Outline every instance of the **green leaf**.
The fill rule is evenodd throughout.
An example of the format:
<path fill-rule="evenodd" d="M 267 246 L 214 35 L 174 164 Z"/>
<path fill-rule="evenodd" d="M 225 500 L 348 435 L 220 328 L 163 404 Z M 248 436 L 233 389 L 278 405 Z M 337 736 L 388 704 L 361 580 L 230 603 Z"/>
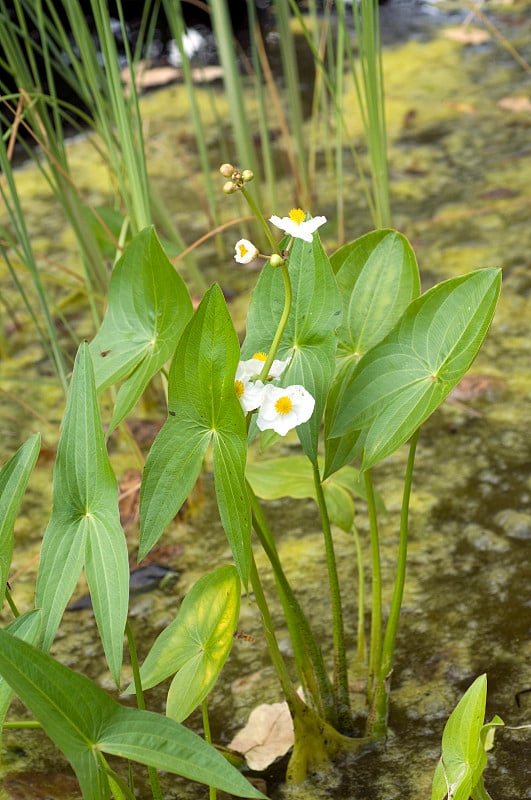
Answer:
<path fill-rule="evenodd" d="M 53 475 L 53 504 L 51 518 L 44 535 L 36 587 L 36 605 L 43 609 L 43 649 L 49 649 L 84 563 L 96 620 L 111 673 L 118 685 L 122 658 L 124 632 L 128 606 L 129 576 L 127 548 L 119 517 L 117 484 L 108 458 L 97 401 L 92 362 L 87 344 L 81 344 L 76 358 Z"/>
<path fill-rule="evenodd" d="M 461 699 L 447 721 L 442 737 L 442 755 L 435 771 L 432 787 L 432 800 L 442 800 L 451 789 L 452 800 L 468 800 L 474 786 L 479 779 L 486 763 L 485 749 L 481 737 L 485 712 L 487 685 L 486 675 L 482 674 L 472 684 Z"/>
<path fill-rule="evenodd" d="M 146 462 L 140 500 L 140 516 L 141 530 L 139 552 L 140 560 L 153 547 L 190 492 L 199 474 L 206 449 L 212 440 L 215 487 L 221 520 L 228 538 L 242 581 L 247 584 L 251 557 L 250 542 L 251 520 L 249 503 L 244 481 L 247 436 L 245 420 L 234 389 L 234 380 L 239 357 L 239 343 L 220 288 L 215 284 L 207 292 L 181 338 L 171 365 L 168 390 L 170 416 L 155 440 Z"/>
<path fill-rule="evenodd" d="M 16 518 L 26 486 L 37 459 L 40 448 L 40 434 L 35 434 L 27 440 L 3 467 L 0 471 L 0 607 L 2 606 L 5 592 L 6 583 L 11 563 L 14 543 L 14 527 Z"/>
<path fill-rule="evenodd" d="M 330 259 L 341 295 L 343 307 L 341 325 L 338 330 L 338 358 L 341 363 L 344 359 L 357 361 L 388 334 L 398 321 L 408 306 L 420 294 L 420 281 L 415 255 L 407 239 L 401 234 L 393 230 L 382 229 L 369 233 L 339 249 Z"/>
<path fill-rule="evenodd" d="M 176 619 L 157 637 L 141 668 L 140 673 L 143 689 L 149 689 L 176 672 L 168 694 L 166 714 L 180 723 L 199 705 L 211 690 L 230 652 L 239 614 L 241 587 L 239 575 L 234 566 L 226 565 L 199 579 L 185 596 Z M 134 691 L 134 686 L 130 686 L 127 691 Z"/>
<path fill-rule="evenodd" d="M 41 613 L 39 609 L 34 609 L 21 615 L 11 622 L 5 629 L 12 635 L 28 642 L 32 644 L 36 643 L 40 634 L 41 624 Z M 0 729 L 1 729 L 10 704 L 13 692 L 10 686 L 0 674 Z"/>
<path fill-rule="evenodd" d="M 342 383 L 347 379 L 347 373 L 352 374 L 360 358 L 385 337 L 399 320 L 411 301 L 418 296 L 420 289 L 418 269 L 413 251 L 405 237 L 393 230 L 379 230 L 370 233 L 339 249 L 331 258 L 331 263 L 341 295 L 343 307 L 342 320 L 338 333 L 337 361 L 338 369 L 328 396 L 325 417 L 325 478 L 353 459 L 363 449 L 364 439 L 357 430 L 350 431 L 339 438 L 329 436 L 337 415 Z"/>
<path fill-rule="evenodd" d="M 281 359 L 291 358 L 290 364 L 281 377 L 280 382 L 283 386 L 302 384 L 314 397 L 316 402 L 313 414 L 309 421 L 297 427 L 297 431 L 304 450 L 312 462 L 316 463 L 319 430 L 329 388 L 335 367 L 336 337 L 335 332 L 340 322 L 341 312 L 341 299 L 329 261 L 322 247 L 318 235 L 314 234 L 312 244 L 295 238 L 289 257 L 289 272 L 292 288 L 292 306 L 287 326 L 280 345 L 277 357 Z M 281 268 L 272 268 L 268 262 L 263 269 L 252 296 L 247 319 L 247 336 L 242 347 L 242 359 L 250 358 L 256 352 L 268 352 L 279 323 L 284 306 L 285 291 Z"/>
<path fill-rule="evenodd" d="M 240 797 L 264 798 L 256 789 L 212 747 L 191 731 L 174 721 L 151 712 L 122 707 L 109 695 L 85 677 L 74 672 L 32 646 L 0 630 L 0 672 L 70 762 L 78 778 L 85 800 L 109 800 L 110 790 L 102 753 L 133 760 L 213 786 Z"/>
<path fill-rule="evenodd" d="M 308 497 L 316 500 L 312 463 L 304 456 L 291 455 L 286 457 L 270 459 L 248 464 L 245 472 L 255 494 L 263 499 L 274 500 L 283 497 L 290 497 L 299 499 Z M 353 523 L 355 507 L 352 496 L 366 497 L 364 484 L 359 478 L 359 472 L 351 467 L 345 467 L 330 478 L 322 482 L 330 521 L 345 531 L 350 531 Z M 382 505 L 379 499 L 379 508 Z"/>
<path fill-rule="evenodd" d="M 109 432 L 116 427 L 136 403 L 151 378 L 173 355 L 179 338 L 192 313 L 192 305 L 186 286 L 165 254 L 153 228 L 145 228 L 130 242 L 114 268 L 109 287 L 108 308 L 102 325 L 90 346 L 93 361 L 98 392 L 126 377 L 118 393 Z"/>
<path fill-rule="evenodd" d="M 500 289 L 501 273 L 496 269 L 484 269 L 440 283 L 411 304 L 396 327 L 377 345 L 364 356 L 353 371 L 347 370 L 339 391 L 333 426 L 330 435 L 338 437 L 353 431 L 364 430 L 366 434 L 363 468 L 369 468 L 401 446 L 441 403 L 466 372 L 479 351 L 493 316 Z"/>

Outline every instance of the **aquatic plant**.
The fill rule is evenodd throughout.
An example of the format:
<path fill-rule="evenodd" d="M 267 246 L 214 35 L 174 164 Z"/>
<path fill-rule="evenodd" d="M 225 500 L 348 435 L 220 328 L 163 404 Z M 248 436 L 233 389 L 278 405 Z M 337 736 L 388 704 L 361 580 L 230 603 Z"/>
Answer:
<path fill-rule="evenodd" d="M 406 571 L 408 516 L 415 450 L 420 427 L 464 375 L 477 354 L 492 319 L 500 287 L 500 270 L 482 269 L 440 283 L 421 295 L 417 263 L 408 241 L 396 231 L 381 228 L 326 256 L 318 232 L 327 221 L 294 208 L 284 219 L 274 214 L 270 222 L 288 233 L 279 243 L 247 190 L 253 172 L 222 165 L 226 194 L 241 193 L 249 202 L 271 247 L 250 301 L 245 339 L 241 348 L 220 287 L 211 285 L 194 312 L 187 288 L 170 263 L 152 228 L 143 229 L 127 246 L 111 276 L 107 313 L 94 340 L 78 348 L 53 476 L 53 510 L 42 544 L 34 611 L 15 621 L 15 629 L 1 633 L 0 673 L 72 763 L 86 797 L 107 797 L 121 781 L 104 760 L 104 752 L 135 758 L 150 767 L 154 798 L 158 796 L 157 766 L 244 795 L 242 780 L 228 765 L 201 773 L 198 766 L 208 745 L 175 727 L 205 698 L 223 667 L 236 627 L 240 588 L 251 589 L 262 619 L 269 651 L 293 718 L 295 742 L 286 777 L 301 782 L 310 771 L 385 735 L 397 631 Z M 123 634 L 127 632 L 132 662 L 136 664 L 135 647 L 127 621 L 128 583 L 127 550 L 118 517 L 116 481 L 108 458 L 97 394 L 119 383 L 107 435 L 127 417 L 148 383 L 169 361 L 167 418 L 148 455 L 141 486 L 139 560 L 148 554 L 191 491 L 210 448 L 219 514 L 236 566 L 221 566 L 197 584 L 176 618 L 155 643 L 134 681 L 140 710 L 125 709 L 81 675 L 76 675 L 46 655 L 82 568 L 85 572 L 106 660 L 118 688 L 121 680 Z M 328 579 L 328 601 L 321 600 L 331 617 L 333 653 L 327 660 L 286 574 L 260 498 L 297 497 L 311 495 L 318 507 Z M 342 596 L 332 526 L 353 531 L 354 495 L 364 499 L 370 524 L 371 566 L 370 634 L 366 654 L 363 606 L 356 642 L 346 640 Z M 373 481 L 373 467 L 409 441 L 392 602 L 386 619 L 383 611 L 378 518 L 384 509 Z M 294 683 L 278 645 L 251 540 L 252 529 L 269 560 L 291 638 L 297 676 Z M 5 482 L 16 481 L 1 497 L 13 497 L 2 538 L 4 586 L 11 554 L 13 517 L 39 445 L 34 438 L 4 468 Z M 260 436 L 263 447 L 272 447 L 295 429 L 303 454 L 258 460 L 248 469 L 246 452 Z M 365 670 L 367 710 L 363 732 L 350 705 L 349 668 L 357 654 L 356 671 Z M 166 721 L 144 711 L 143 690 L 175 674 L 168 698 Z M 190 756 L 184 765 L 175 760 L 183 736 Z M 353 545 L 352 572 L 362 576 L 363 568 Z M 86 715 L 73 699 L 83 692 L 86 698 Z M 240 240 L 235 259 L 254 245 Z M 209 751 L 208 764 L 219 764 L 219 755 Z"/>

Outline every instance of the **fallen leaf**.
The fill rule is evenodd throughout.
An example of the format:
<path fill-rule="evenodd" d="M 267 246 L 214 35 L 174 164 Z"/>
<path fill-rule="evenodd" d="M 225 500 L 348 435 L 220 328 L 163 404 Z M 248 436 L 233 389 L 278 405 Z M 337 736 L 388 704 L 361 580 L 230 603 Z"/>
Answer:
<path fill-rule="evenodd" d="M 247 725 L 240 731 L 236 735 L 229 744 L 229 748 L 243 754 L 249 767 L 254 770 L 261 771 L 265 769 L 278 758 L 286 754 L 294 742 L 293 725 L 287 702 L 269 704 L 261 704 L 251 711 Z"/>
<path fill-rule="evenodd" d="M 527 96 L 509 96 L 501 99 L 496 103 L 501 109 L 517 112 L 531 112 L 531 99 Z"/>
<path fill-rule="evenodd" d="M 490 40 L 490 34 L 485 30 L 468 26 L 460 26 L 456 27 L 448 28 L 444 31 L 444 35 L 451 40 L 464 44 L 478 45 Z"/>

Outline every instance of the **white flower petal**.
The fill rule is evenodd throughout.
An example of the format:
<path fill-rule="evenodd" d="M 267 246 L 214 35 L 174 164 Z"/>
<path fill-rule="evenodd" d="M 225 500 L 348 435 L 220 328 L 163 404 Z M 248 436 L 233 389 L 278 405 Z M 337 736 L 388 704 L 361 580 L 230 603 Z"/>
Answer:
<path fill-rule="evenodd" d="M 245 413 L 259 408 L 262 402 L 265 385 L 260 381 L 254 381 L 244 380 L 237 376 L 235 380 L 243 385 L 243 391 L 240 393 L 237 392 L 239 401 L 242 408 Z"/>
<path fill-rule="evenodd" d="M 310 419 L 314 409 L 315 401 L 312 395 L 299 385 L 294 385 L 286 387 L 279 387 L 269 384 L 264 387 L 262 400 L 257 419 L 257 426 L 261 431 L 271 429 L 283 437 L 288 431 Z"/>
<path fill-rule="evenodd" d="M 328 220 L 323 216 L 319 216 L 298 222 L 290 217 L 285 217 L 281 218 L 275 215 L 270 217 L 270 222 L 277 227 L 295 238 L 298 238 L 311 243 L 313 240 L 313 233 Z"/>
<path fill-rule="evenodd" d="M 253 243 L 246 239 L 240 239 L 235 246 L 235 255 L 234 257 L 237 262 L 243 264 L 247 264 L 257 258 L 260 253 Z"/>

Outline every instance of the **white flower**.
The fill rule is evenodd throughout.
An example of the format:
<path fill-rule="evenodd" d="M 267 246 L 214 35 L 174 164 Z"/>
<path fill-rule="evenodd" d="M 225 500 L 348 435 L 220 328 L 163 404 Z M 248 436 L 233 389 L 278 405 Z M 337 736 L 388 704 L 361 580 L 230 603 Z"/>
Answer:
<path fill-rule="evenodd" d="M 236 374 L 235 385 L 235 391 L 243 411 L 247 413 L 260 407 L 262 402 L 265 385 L 260 381 L 252 381 L 243 379 Z"/>
<path fill-rule="evenodd" d="M 243 264 L 247 264 L 257 258 L 260 253 L 253 243 L 246 239 L 240 239 L 235 246 L 235 255 L 234 257 L 237 262 Z"/>
<path fill-rule="evenodd" d="M 253 378 L 257 378 L 260 374 L 267 358 L 267 354 L 260 352 L 254 354 L 252 358 L 244 361 L 240 361 L 237 370 L 236 377 L 245 380 L 249 380 Z M 271 365 L 268 376 L 269 379 L 276 379 L 280 376 L 289 363 L 289 359 L 285 360 L 281 360 L 275 359 Z"/>
<path fill-rule="evenodd" d="M 327 221 L 326 217 L 320 216 L 306 220 L 306 214 L 301 208 L 291 209 L 288 217 L 281 218 L 275 215 L 270 217 L 270 222 L 293 237 L 301 239 L 307 242 L 313 242 L 313 233 L 322 225 Z"/>
<path fill-rule="evenodd" d="M 262 400 L 257 419 L 257 426 L 262 431 L 271 429 L 281 436 L 285 436 L 289 430 L 309 420 L 314 410 L 315 402 L 313 396 L 300 385 L 294 385 L 283 388 L 269 384 L 264 387 Z"/>

